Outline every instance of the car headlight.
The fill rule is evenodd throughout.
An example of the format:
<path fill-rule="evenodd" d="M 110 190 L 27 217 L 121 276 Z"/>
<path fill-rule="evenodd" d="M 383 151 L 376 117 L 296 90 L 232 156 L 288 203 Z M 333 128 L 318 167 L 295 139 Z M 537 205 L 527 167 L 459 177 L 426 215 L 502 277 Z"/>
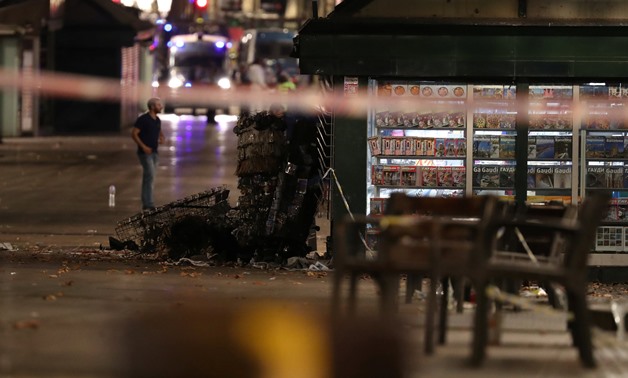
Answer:
<path fill-rule="evenodd" d="M 167 85 L 171 88 L 178 88 L 182 86 L 183 84 L 183 83 L 180 79 L 176 77 L 171 77 Z"/>
<path fill-rule="evenodd" d="M 217 83 L 220 88 L 225 89 L 230 89 L 231 87 L 231 83 L 229 79 L 225 77 L 219 79 Z"/>

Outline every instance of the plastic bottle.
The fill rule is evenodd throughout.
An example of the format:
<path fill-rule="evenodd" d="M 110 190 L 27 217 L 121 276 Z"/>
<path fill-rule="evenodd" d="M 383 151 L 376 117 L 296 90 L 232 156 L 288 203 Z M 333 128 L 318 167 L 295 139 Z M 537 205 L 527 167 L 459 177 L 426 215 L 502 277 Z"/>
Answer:
<path fill-rule="evenodd" d="M 116 189 L 114 185 L 110 185 L 109 190 L 109 199 L 108 206 L 111 207 L 115 207 L 115 199 Z"/>

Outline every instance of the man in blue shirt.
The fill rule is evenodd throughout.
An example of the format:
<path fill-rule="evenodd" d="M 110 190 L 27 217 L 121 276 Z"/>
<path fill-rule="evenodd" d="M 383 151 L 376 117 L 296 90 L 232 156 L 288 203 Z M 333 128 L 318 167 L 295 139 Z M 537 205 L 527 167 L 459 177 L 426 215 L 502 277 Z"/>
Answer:
<path fill-rule="evenodd" d="M 164 135 L 161 129 L 161 121 L 157 115 L 164 109 L 160 98 L 150 98 L 147 103 L 148 111 L 138 117 L 132 130 L 132 138 L 138 146 L 137 153 L 143 169 L 141 196 L 143 210 L 147 210 L 154 209 L 153 193 L 154 181 L 156 175 L 158 162 L 158 145 L 164 143 L 165 139 Z"/>

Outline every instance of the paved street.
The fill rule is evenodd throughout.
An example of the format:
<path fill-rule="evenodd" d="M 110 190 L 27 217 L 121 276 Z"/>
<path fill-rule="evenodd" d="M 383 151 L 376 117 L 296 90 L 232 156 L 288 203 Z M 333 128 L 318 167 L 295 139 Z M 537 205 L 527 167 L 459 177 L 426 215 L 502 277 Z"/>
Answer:
<path fill-rule="evenodd" d="M 166 266 L 134 254 L 106 253 L 97 250 L 75 249 L 62 254 L 38 252 L 33 258 L 22 252 L 2 252 L 0 256 L 0 377 L 201 377 L 255 377 L 258 362 L 290 370 L 290 377 L 330 377 L 324 371 L 330 366 L 342 366 L 345 372 L 334 377 L 390 377 L 397 366 L 404 366 L 408 377 L 625 377 L 628 358 L 625 344 L 617 344 L 611 332 L 599 333 L 596 339 L 599 368 L 593 371 L 582 368 L 566 331 L 564 314 L 550 315 L 528 311 L 506 313 L 501 346 L 490 346 L 486 364 L 480 369 L 472 369 L 467 364 L 470 348 L 471 309 L 461 315 L 452 314 L 447 346 L 438 346 L 435 356 L 422 355 L 423 302 L 416 297 L 412 305 L 401 305 L 399 318 L 391 322 L 377 322 L 367 315 L 375 313 L 377 295 L 370 280 L 360 280 L 359 319 L 340 323 L 341 328 L 330 328 L 329 307 L 331 275 L 324 272 L 270 271 L 234 267 L 206 268 Z"/>
<path fill-rule="evenodd" d="M 70 137 L 6 138 L 0 148 L 0 242 L 62 244 L 91 246 L 108 243 L 108 236 L 113 235 L 116 223 L 137 213 L 141 208 L 140 195 L 141 169 L 129 131 L 125 130 L 118 135 Z M 237 201 L 237 178 L 234 174 L 236 165 L 236 137 L 232 130 L 234 122 L 207 125 L 203 117 L 163 115 L 163 123 L 168 145 L 160 147 L 160 166 L 155 186 L 155 198 L 157 206 L 221 185 L 231 190 L 230 203 Z M 108 208 L 108 189 L 111 184 L 116 186 L 116 208 Z"/>
<path fill-rule="evenodd" d="M 483 369 L 470 369 L 466 364 L 469 353 L 472 308 L 461 315 L 452 314 L 448 344 L 429 357 L 422 355 L 422 301 L 416 296 L 412 305 L 402 305 L 398 320 L 382 323 L 362 317 L 330 331 L 329 308 L 332 273 L 322 272 L 258 270 L 250 267 L 202 267 L 165 265 L 148 255 L 101 250 L 100 245 L 107 246 L 117 221 L 135 214 L 141 206 L 139 198 L 141 170 L 128 131 L 118 135 L 100 136 L 5 139 L 0 149 L 0 243 L 10 243 L 17 251 L 0 250 L 0 377 L 85 377 L 164 376 L 255 377 L 253 371 L 264 369 L 272 377 L 326 377 L 329 366 L 351 370 L 336 373 L 336 377 L 393 377 L 396 365 L 403 364 L 408 377 L 625 377 L 628 360 L 625 344 L 616 342 L 610 332 L 597 334 L 599 369 L 590 372 L 581 367 L 565 330 L 565 313 L 551 315 L 530 311 L 506 313 L 502 346 L 491 347 Z M 163 117 L 169 145 L 162 148 L 156 198 L 159 205 L 223 184 L 232 191 L 229 201 L 236 202 L 236 139 L 231 124 L 206 125 L 205 119 Z M 374 314 L 377 296 L 370 279 L 360 280 L 359 315 Z M 116 185 L 116 207 L 108 208 L 108 186 Z"/>

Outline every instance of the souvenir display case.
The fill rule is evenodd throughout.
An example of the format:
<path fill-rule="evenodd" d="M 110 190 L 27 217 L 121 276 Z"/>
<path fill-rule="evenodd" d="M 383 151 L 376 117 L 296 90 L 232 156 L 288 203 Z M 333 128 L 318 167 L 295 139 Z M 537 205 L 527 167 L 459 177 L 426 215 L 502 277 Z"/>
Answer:
<path fill-rule="evenodd" d="M 599 85 L 581 85 L 579 92 L 582 115 L 581 126 L 581 142 L 584 151 L 582 161 L 583 173 L 580 184 L 583 195 L 595 190 L 611 190 L 613 195 L 607 216 L 602 226 L 598 230 L 596 245 L 596 251 L 610 251 L 619 252 L 628 251 L 628 177 L 628 121 L 625 104 L 628 99 L 628 88 L 620 84 L 608 85 L 599 83 Z"/>
<path fill-rule="evenodd" d="M 574 131 L 574 86 L 565 86 L 549 85 L 545 86 L 531 86 L 529 90 L 529 122 L 527 158 L 528 170 L 527 174 L 528 202 L 537 202 L 560 201 L 567 203 L 576 203 L 578 198 L 577 189 L 577 171 L 574 176 L 574 167 L 578 167 L 577 127 Z"/>
<path fill-rule="evenodd" d="M 523 159 L 527 164 L 526 198 L 528 203 L 556 201 L 571 203 L 577 197 L 574 182 L 577 182 L 572 174 L 574 163 L 577 159 L 576 135 L 573 130 L 573 86 L 530 86 L 527 105 L 529 121 L 526 155 Z M 473 87 L 473 193 L 498 195 L 510 200 L 514 199 L 515 191 L 515 172 L 517 168 L 517 158 L 515 154 L 515 147 L 517 140 L 516 122 L 517 116 L 516 87 L 508 85 L 479 85 Z"/>
<path fill-rule="evenodd" d="M 467 100 L 468 86 L 463 84 L 414 81 L 384 80 L 371 80 L 368 87 L 377 100 L 369 116 L 368 139 L 369 147 L 368 190 L 370 215 L 375 215 L 384 211 L 385 198 L 389 197 L 392 191 L 404 191 L 412 195 L 429 196 L 463 196 L 467 185 L 467 163 L 469 144 L 467 137 Z"/>
<path fill-rule="evenodd" d="M 516 129 L 516 87 L 507 85 L 484 85 L 480 86 L 473 86 L 472 95 L 472 105 L 468 108 L 471 114 L 473 143 L 472 144 L 473 171 L 472 190 L 474 194 L 490 194 L 513 198 L 515 186 L 515 170 L 516 166 L 515 155 Z"/>
<path fill-rule="evenodd" d="M 612 190 L 614 195 L 605 224 L 599 229 L 596 251 L 628 252 L 628 119 L 624 103 L 628 98 L 628 89 L 619 85 L 584 85 L 580 86 L 548 85 L 530 86 L 526 106 L 528 118 L 526 157 L 516 157 L 517 131 L 517 92 L 515 87 L 506 84 L 480 85 L 418 81 L 380 80 L 370 79 L 369 90 L 376 100 L 368 118 L 368 140 L 369 148 L 367 181 L 368 208 L 371 215 L 383 214 L 385 201 L 393 191 L 404 191 L 412 195 L 429 196 L 497 195 L 507 200 L 515 200 L 515 172 L 524 160 L 526 172 L 526 203 L 547 203 L 553 201 L 576 204 L 592 190 Z"/>

